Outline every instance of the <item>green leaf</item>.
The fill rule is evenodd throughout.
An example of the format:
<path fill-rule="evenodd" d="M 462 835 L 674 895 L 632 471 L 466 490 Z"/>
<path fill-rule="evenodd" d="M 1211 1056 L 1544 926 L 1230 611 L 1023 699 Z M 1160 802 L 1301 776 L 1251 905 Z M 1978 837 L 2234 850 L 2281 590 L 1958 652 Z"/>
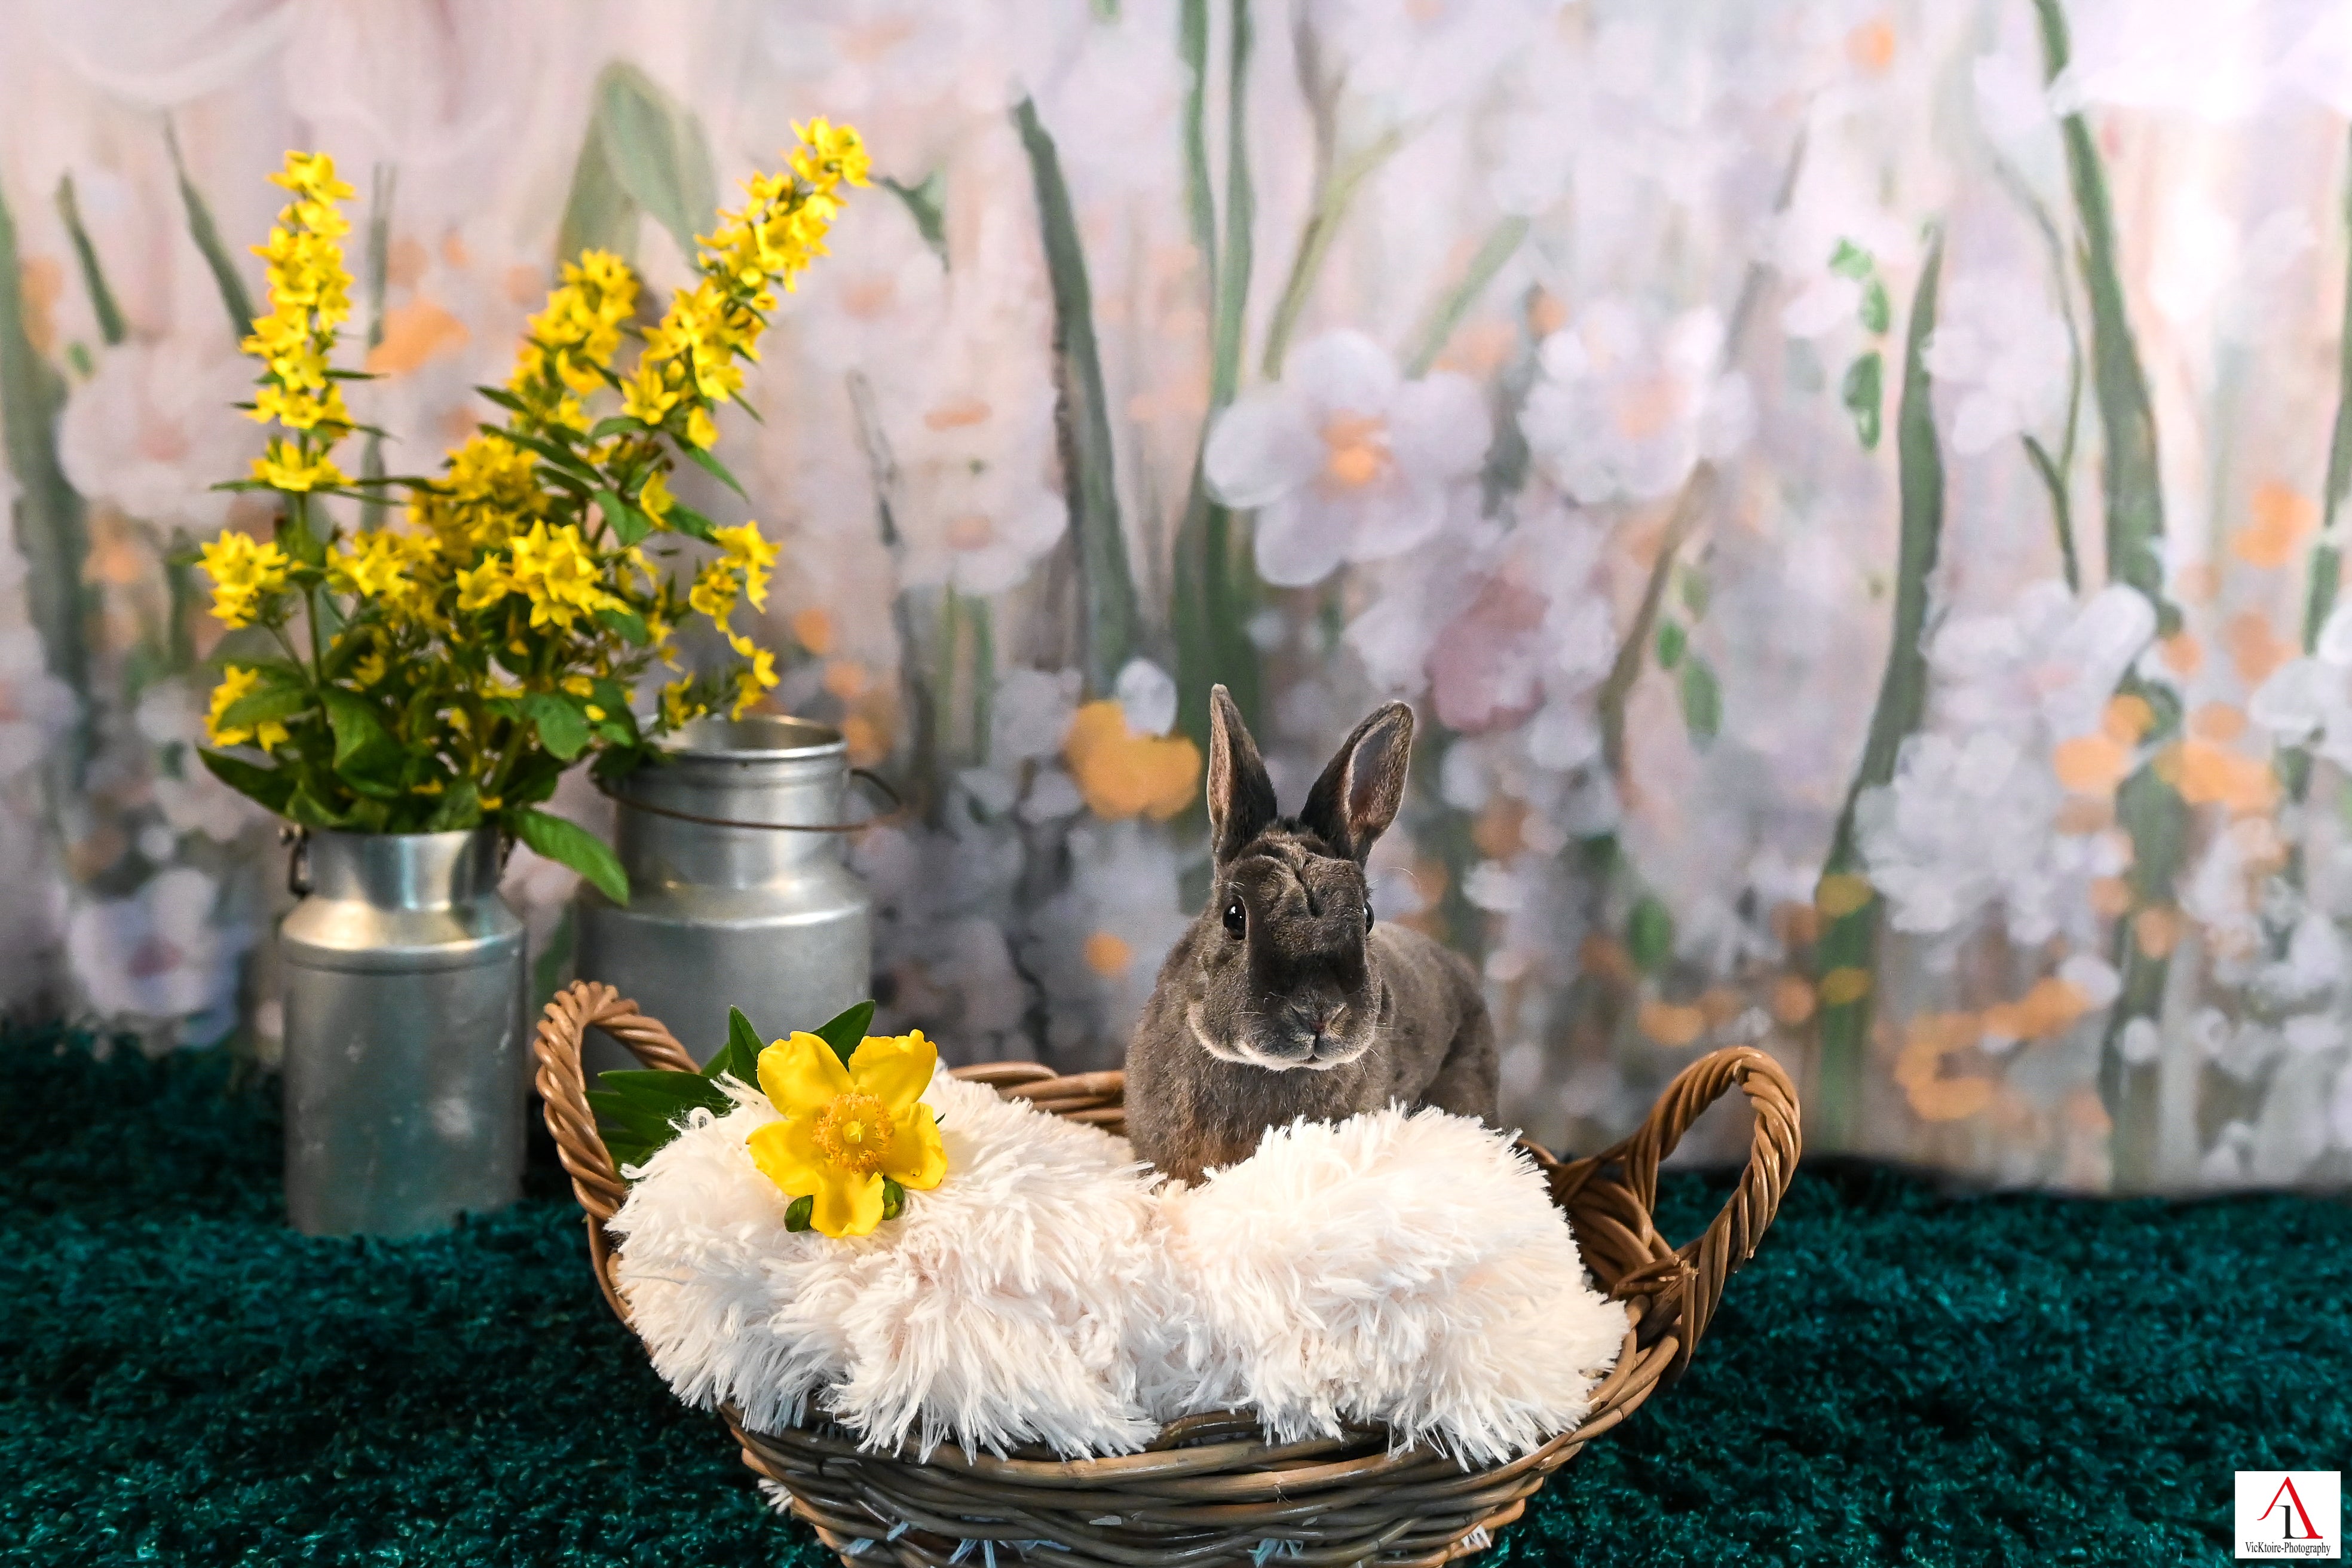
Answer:
<path fill-rule="evenodd" d="M 529 414 L 529 406 L 517 395 L 506 389 L 486 384 L 478 384 L 473 390 L 478 395 L 498 405 L 518 414 Z"/>
<path fill-rule="evenodd" d="M 621 183 L 609 159 L 593 109 L 578 154 L 559 231 L 556 253 L 558 262 L 574 260 L 586 249 L 601 249 L 633 260 L 638 225 L 638 208 Z"/>
<path fill-rule="evenodd" d="M 257 313 L 234 257 L 223 241 L 209 205 L 188 174 L 174 129 L 166 121 L 165 138 L 186 216 L 189 233 L 211 271 L 232 327 L 232 342 L 242 343 Z"/>
<path fill-rule="evenodd" d="M 1883 395 L 1883 363 L 1881 355 L 1874 350 L 1853 362 L 1843 377 L 1840 399 L 1853 416 L 1858 437 L 1865 449 L 1874 449 L 1881 435 L 1881 406 Z"/>
<path fill-rule="evenodd" d="M 698 118 L 635 66 L 617 60 L 604 68 L 595 85 L 595 134 L 611 175 L 628 199 L 667 229 L 682 255 L 690 259 L 698 253 L 697 235 L 715 228 L 717 184 L 711 150 Z"/>
<path fill-rule="evenodd" d="M 674 500 L 665 520 L 674 531 L 708 542 L 716 542 L 715 524 L 704 514 Z"/>
<path fill-rule="evenodd" d="M 0 437 L 5 439 L 5 468 L 16 480 L 14 537 L 27 566 L 26 611 L 38 635 L 47 672 L 75 694 L 78 713 L 92 712 L 89 626 L 98 600 L 84 571 L 89 549 L 84 502 L 63 473 L 55 438 L 67 394 L 63 379 L 35 350 L 25 311 L 22 263 L 12 211 L 0 196 Z M 90 738 L 87 717 L 77 721 L 55 758 L 66 775 L 64 786 L 76 789 Z"/>
<path fill-rule="evenodd" d="M 1925 630 L 1945 514 L 1944 468 L 1933 416 L 1932 380 L 1924 357 L 1935 329 L 1944 240 L 1939 229 L 1930 240 L 1906 324 L 1903 390 L 1895 419 L 1900 516 L 1892 637 L 1863 754 L 1848 789 L 1823 868 L 1823 879 L 1859 875 L 1863 867 L 1855 827 L 1856 806 L 1864 792 L 1890 783 L 1903 741 L 1917 730 L 1924 717 L 1927 686 Z M 1820 1016 L 1820 1102 L 1828 1140 L 1834 1147 L 1848 1144 L 1856 1132 L 1867 1062 L 1872 999 L 1866 987 L 1857 997 L 1823 1004 Z M 1842 971 L 1871 975 L 1876 960 L 1877 900 L 1827 920 L 1815 948 L 1815 968 L 1822 978 Z"/>
<path fill-rule="evenodd" d="M 1874 269 L 1874 262 L 1871 253 L 1847 238 L 1840 237 L 1830 261 L 1830 268 L 1835 273 L 1859 280 L 1868 277 Z"/>
<path fill-rule="evenodd" d="M 1661 668 L 1671 670 L 1681 661 L 1687 644 L 1687 635 L 1682 626 L 1671 619 L 1662 619 L 1659 624 L 1656 639 L 1656 657 Z"/>
<path fill-rule="evenodd" d="M 1704 618 L 1710 602 L 1711 585 L 1707 574 L 1696 567 L 1684 567 L 1679 574 L 1679 597 L 1693 619 Z"/>
<path fill-rule="evenodd" d="M 805 1232 L 813 1228 L 814 1194 L 795 1198 L 788 1207 L 785 1219 L 786 1230 L 795 1233 Z"/>
<path fill-rule="evenodd" d="M 711 1079 L 729 1072 L 747 1085 L 757 1085 L 757 1066 L 763 1044 L 757 1030 L 740 1009 L 730 1005 L 729 1012 L 729 1039 L 703 1068 L 703 1076 Z"/>
<path fill-rule="evenodd" d="M 285 816 L 296 784 L 291 774 L 283 768 L 266 768 L 221 752 L 200 749 L 199 755 L 205 767 L 222 783 L 247 796 L 274 814 Z"/>
<path fill-rule="evenodd" d="M 592 497 L 597 503 L 606 521 L 624 547 L 635 545 L 653 531 L 653 523 L 646 514 L 625 502 L 611 489 L 600 488 L 594 490 Z"/>
<path fill-rule="evenodd" d="M 1654 973 L 1669 960 L 1674 949 L 1675 925 L 1671 913 L 1655 896 L 1644 895 L 1634 906 L 1628 920 L 1628 944 L 1635 964 L 1644 973 Z"/>
<path fill-rule="evenodd" d="M 536 853 L 578 871 L 614 903 L 625 906 L 630 900 L 627 875 L 611 848 L 592 833 L 569 820 L 530 808 L 508 813 L 517 836 Z"/>
<path fill-rule="evenodd" d="M 877 182 L 898 197 L 912 219 L 921 238 L 938 258 L 943 268 L 949 264 L 949 255 L 945 234 L 943 177 L 940 170 L 933 169 L 919 185 L 910 186 L 885 175 Z"/>
<path fill-rule="evenodd" d="M 616 415 L 604 417 L 596 423 L 588 433 L 587 440 L 590 445 L 601 443 L 615 436 L 642 433 L 647 428 L 641 420 L 628 415 Z"/>
<path fill-rule="evenodd" d="M 747 501 L 751 499 L 740 484 L 722 462 L 709 452 L 690 443 L 682 443 L 678 449 L 691 461 L 725 485 Z"/>
<path fill-rule="evenodd" d="M 483 815 L 478 784 L 471 778 L 463 778 L 448 784 L 424 827 L 425 831 L 469 830 L 480 825 Z"/>
<path fill-rule="evenodd" d="M 309 710 L 313 704 L 310 694 L 298 687 L 262 686 L 226 708 L 215 726 L 223 729 L 251 729 L 262 721 L 280 720 Z"/>
<path fill-rule="evenodd" d="M 534 724 L 541 741 L 550 754 L 563 762 L 571 762 L 585 750 L 592 739 L 589 722 L 580 708 L 565 696 L 541 691 L 523 698 L 523 707 Z"/>
<path fill-rule="evenodd" d="M 355 792 L 382 798 L 397 798 L 401 792 L 398 782 L 406 756 L 405 751 L 384 726 L 373 704 L 354 694 L 331 686 L 320 692 L 334 737 L 334 766 L 337 775 Z"/>
<path fill-rule="evenodd" d="M 311 786 L 310 781 L 306 778 L 298 783 L 288 802 L 285 814 L 295 822 L 310 826 L 339 829 L 352 826 L 352 818 L 349 814 L 339 812 L 320 798 Z"/>
<path fill-rule="evenodd" d="M 648 646 L 651 640 L 649 631 L 642 617 L 634 611 L 606 607 L 597 611 L 594 619 L 601 625 L 619 635 L 632 647 L 642 647 Z M 604 707 L 608 713 L 614 711 L 615 705 L 600 701 L 599 706 Z M 625 712 L 625 702 L 618 706 Z"/>
<path fill-rule="evenodd" d="M 1887 290 L 1881 280 L 1873 276 L 1866 283 L 1858 311 L 1858 319 L 1864 329 L 1874 334 L 1885 334 L 1891 323 L 1891 305 Z"/>
<path fill-rule="evenodd" d="M 885 1175 L 884 1180 L 884 1199 L 882 1217 L 886 1221 L 897 1218 L 903 1210 L 905 1200 L 905 1189 L 896 1179 Z"/>
<path fill-rule="evenodd" d="M 700 1073 L 679 1070 L 634 1068 L 599 1072 L 598 1079 L 603 1090 L 633 1106 L 677 1114 L 698 1107 L 723 1113 L 733 1106 L 724 1092 Z"/>
<path fill-rule="evenodd" d="M 876 1010 L 876 1004 L 869 999 L 857 1004 L 813 1031 L 831 1047 L 845 1066 L 859 1045 L 863 1042 Z"/>
<path fill-rule="evenodd" d="M 1680 700 L 1687 731 L 1699 743 L 1710 742 L 1719 733 L 1722 716 L 1722 700 L 1719 681 L 1708 662 L 1695 655 L 1682 668 L 1679 685 Z"/>
<path fill-rule="evenodd" d="M 104 273 L 98 253 L 82 222 L 72 176 L 61 176 L 56 195 L 56 205 L 68 231 L 103 341 L 110 345 L 121 345 L 127 337 L 127 324 Z"/>
<path fill-rule="evenodd" d="M 1089 694 L 1106 695 L 1134 652 L 1140 635 L 1140 616 L 1120 515 L 1108 394 L 1096 340 L 1088 275 L 1078 226 L 1054 140 L 1042 123 L 1033 100 L 1024 97 L 1013 112 L 1030 167 L 1054 307 L 1058 427 L 1066 458 L 1063 479 L 1076 551 L 1081 665 Z"/>

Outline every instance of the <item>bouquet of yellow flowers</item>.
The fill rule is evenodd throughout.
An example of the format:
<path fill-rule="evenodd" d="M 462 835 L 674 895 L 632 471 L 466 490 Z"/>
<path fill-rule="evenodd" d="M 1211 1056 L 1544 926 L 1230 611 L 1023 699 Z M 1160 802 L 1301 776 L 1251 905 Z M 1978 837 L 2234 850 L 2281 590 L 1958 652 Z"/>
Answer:
<path fill-rule="evenodd" d="M 353 195 L 324 153 L 289 153 L 275 181 L 292 195 L 264 246 L 271 304 L 243 345 L 264 367 L 250 415 L 275 429 L 250 478 L 222 488 L 274 492 L 282 501 L 272 540 L 227 531 L 201 551 L 217 618 L 267 633 L 269 656 L 226 664 L 212 696 L 204 762 L 217 777 L 279 815 L 311 827 L 394 833 L 471 829 L 487 824 L 579 870 L 624 902 L 627 882 L 609 847 L 576 825 L 541 810 L 563 771 L 592 754 L 604 775 L 642 764 L 658 736 L 722 705 L 739 715 L 778 682 L 772 655 L 730 624 L 740 599 L 763 607 L 776 551 L 751 521 L 723 528 L 669 492 L 679 458 L 744 493 L 715 455 L 715 407 L 737 401 L 776 298 L 818 254 L 848 186 L 866 184 L 867 158 L 855 130 L 817 121 L 802 128 L 786 173 L 751 178 L 746 204 L 701 239 L 694 285 L 673 294 L 657 323 L 640 321 L 640 279 L 617 256 L 590 249 L 565 265 L 506 386 L 478 389 L 506 415 L 455 448 L 438 478 L 352 478 L 337 466 L 335 447 L 356 431 L 341 384 L 366 377 L 331 363 L 350 304 L 340 201 Z M 736 657 L 729 666 L 668 680 L 646 720 L 635 712 L 635 686 L 656 661 L 677 669 L 674 632 L 690 613 L 714 622 Z M 322 495 L 406 502 L 404 524 L 346 533 L 317 502 Z M 716 546 L 685 586 L 645 548 L 678 534 Z M 614 363 L 631 339 L 637 353 L 626 371 Z"/>

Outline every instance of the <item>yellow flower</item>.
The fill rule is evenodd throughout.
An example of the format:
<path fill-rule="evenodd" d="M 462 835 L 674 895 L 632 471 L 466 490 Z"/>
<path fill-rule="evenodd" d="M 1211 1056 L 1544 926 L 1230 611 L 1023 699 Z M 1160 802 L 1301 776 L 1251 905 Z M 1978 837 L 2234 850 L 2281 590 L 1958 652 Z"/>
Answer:
<path fill-rule="evenodd" d="M 688 594 L 689 605 L 696 611 L 708 616 L 715 623 L 723 625 L 732 611 L 738 594 L 738 580 L 724 561 L 712 561 L 703 566 Z"/>
<path fill-rule="evenodd" d="M 386 658 L 381 650 L 372 650 L 353 662 L 352 674 L 355 685 L 363 689 L 373 686 L 384 678 L 388 668 Z"/>
<path fill-rule="evenodd" d="M 493 556 L 473 568 L 459 570 L 456 578 L 458 593 L 458 608 L 462 611 L 474 611 L 491 605 L 512 591 L 513 584 L 500 560 Z"/>
<path fill-rule="evenodd" d="M 330 201 L 348 198 L 356 194 L 351 185 L 337 179 L 332 157 L 323 153 L 307 153 L 290 150 L 286 153 L 283 172 L 268 176 L 270 182 L 311 201 Z"/>
<path fill-rule="evenodd" d="M 714 446 L 718 438 L 717 427 L 708 409 L 698 405 L 689 411 L 686 434 L 688 440 L 696 447 L 707 449 Z"/>
<path fill-rule="evenodd" d="M 642 485 L 636 503 L 643 511 L 657 521 L 664 521 L 675 504 L 674 498 L 670 495 L 664 472 L 656 469 Z"/>
<path fill-rule="evenodd" d="M 662 719 L 674 730 L 689 720 L 699 719 L 710 710 L 688 699 L 694 689 L 694 682 L 689 679 L 674 680 L 661 689 Z"/>
<path fill-rule="evenodd" d="M 736 678 L 737 692 L 730 717 L 739 718 L 758 701 L 764 691 L 773 688 L 780 682 L 773 667 L 773 653 L 766 649 L 756 649 L 748 654 L 751 661 L 750 668 L 739 671 Z"/>
<path fill-rule="evenodd" d="M 304 492 L 321 488 L 339 487 L 349 483 L 346 477 L 328 456 L 307 457 L 283 441 L 272 439 L 264 457 L 253 459 L 252 476 L 282 491 Z"/>
<path fill-rule="evenodd" d="M 756 608 L 764 608 L 771 568 L 777 557 L 777 548 L 764 540 L 754 521 L 733 527 L 713 529 L 712 533 L 722 547 L 724 564 L 743 573 L 745 595 Z"/>
<path fill-rule="evenodd" d="M 362 534 L 329 559 L 329 584 L 337 590 L 395 602 L 404 598 L 410 564 L 408 550 L 402 537 L 383 530 Z"/>
<path fill-rule="evenodd" d="M 856 129 L 846 125 L 835 126 L 819 117 L 804 126 L 795 122 L 792 128 L 803 145 L 791 159 L 794 172 L 818 190 L 830 192 L 843 181 L 856 186 L 866 186 L 871 161 Z"/>
<path fill-rule="evenodd" d="M 259 542 L 247 533 L 228 531 L 201 547 L 202 566 L 214 582 L 214 614 L 226 627 L 240 627 L 253 623 L 257 603 L 285 589 L 293 563 L 274 542 Z"/>
<path fill-rule="evenodd" d="M 512 542 L 512 586 L 531 601 L 530 625 L 535 627 L 551 624 L 567 629 L 580 614 L 593 614 L 597 609 L 624 607 L 621 601 L 602 587 L 595 561 L 585 545 L 575 524 L 567 524 L 551 531 L 542 520 L 527 534 Z"/>
<path fill-rule="evenodd" d="M 833 1238 L 867 1235 L 883 1218 L 885 1177 L 916 1191 L 935 1188 L 947 1173 L 947 1158 L 934 1118 L 920 1100 L 937 1068 L 937 1048 L 918 1031 L 901 1037 L 866 1037 L 845 1066 L 835 1051 L 814 1034 L 800 1033 L 771 1045 L 758 1058 L 759 1084 L 782 1118 L 751 1133 L 748 1147 L 759 1169 L 790 1197 L 812 1196 L 811 1225 Z"/>
<path fill-rule="evenodd" d="M 299 389 L 264 384 L 256 395 L 256 405 L 248 416 L 265 424 L 273 420 L 291 429 L 307 430 L 327 426 L 331 431 L 346 430 L 353 424 L 338 385 L 329 383 L 322 395 Z"/>
<path fill-rule="evenodd" d="M 671 378 L 661 363 L 641 361 L 636 370 L 623 384 L 623 412 L 650 426 L 659 426 L 683 395 L 679 387 L 671 385 Z"/>
<path fill-rule="evenodd" d="M 223 679 L 214 688 L 205 725 L 206 739 L 217 746 L 233 747 L 253 742 L 266 751 L 287 740 L 289 732 L 282 721 L 264 719 L 252 727 L 221 728 L 220 721 L 228 709 L 252 692 L 258 685 L 258 671 L 231 665 L 223 667 Z"/>

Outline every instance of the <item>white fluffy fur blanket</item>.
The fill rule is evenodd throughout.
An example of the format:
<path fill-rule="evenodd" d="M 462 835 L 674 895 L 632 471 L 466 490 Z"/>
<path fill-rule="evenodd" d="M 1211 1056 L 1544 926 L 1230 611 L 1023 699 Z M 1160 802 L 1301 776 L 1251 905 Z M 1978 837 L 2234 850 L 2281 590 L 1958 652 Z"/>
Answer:
<path fill-rule="evenodd" d="M 744 1140 L 775 1114 L 760 1094 L 728 1084 L 739 1105 L 723 1118 L 702 1112 L 647 1164 L 613 1225 L 623 1239 L 615 1278 L 658 1372 L 690 1404 L 732 1403 L 753 1428 L 796 1420 L 813 1405 L 878 1448 L 951 1441 L 968 1449 L 1041 1442 L 1069 1457 L 1133 1451 L 1188 1411 L 1251 1405 L 1276 1442 L 1337 1433 L 1343 1422 L 1375 1421 L 1474 1463 L 1495 1463 L 1575 1424 L 1622 1342 L 1623 1310 L 1594 1290 L 1539 1174 L 1495 1132 L 1444 1113 L 1391 1111 L 1272 1131 L 1254 1156 L 1189 1187 L 1160 1184 L 1121 1140 L 940 1073 L 924 1098 L 940 1112 L 950 1173 L 934 1192 L 908 1192 L 903 1215 L 863 1239 L 785 1230 L 786 1198 L 752 1164 Z"/>

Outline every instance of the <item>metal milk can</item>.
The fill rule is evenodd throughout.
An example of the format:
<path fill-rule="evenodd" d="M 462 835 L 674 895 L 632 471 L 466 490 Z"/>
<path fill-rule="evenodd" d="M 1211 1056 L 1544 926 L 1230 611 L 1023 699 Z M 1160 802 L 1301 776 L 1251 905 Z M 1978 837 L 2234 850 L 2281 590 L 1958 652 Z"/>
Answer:
<path fill-rule="evenodd" d="M 609 984 L 669 1028 L 697 1060 L 709 1059 L 726 1041 L 729 1007 L 740 1007 L 766 1040 L 815 1026 L 871 994 L 871 898 L 844 860 L 845 806 L 849 774 L 845 740 L 830 726 L 779 716 L 695 720 L 665 744 L 666 762 L 643 767 L 608 786 L 616 805 L 615 847 L 631 883 L 631 903 L 618 908 L 584 880 L 575 896 L 576 969 L 580 978 Z M 590 1072 L 640 1065 L 600 1030 L 585 1043 Z"/>
<path fill-rule="evenodd" d="M 497 830 L 403 835 L 312 830 L 296 850 L 293 889 L 307 896 L 282 921 L 288 1209 L 293 1226 L 309 1234 L 411 1235 L 449 1226 L 460 1212 L 485 1213 L 518 1199 L 526 1143 L 525 924 L 498 894 L 501 856 Z"/>

